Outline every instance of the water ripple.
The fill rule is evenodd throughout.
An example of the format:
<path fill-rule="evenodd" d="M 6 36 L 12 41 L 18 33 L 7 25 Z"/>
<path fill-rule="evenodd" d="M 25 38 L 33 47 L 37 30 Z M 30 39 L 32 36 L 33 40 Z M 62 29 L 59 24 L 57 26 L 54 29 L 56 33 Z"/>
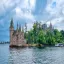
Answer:
<path fill-rule="evenodd" d="M 21 49 L 17 48 L 19 49 L 15 48 L 10 49 L 9 46 L 9 44 L 5 45 L 0 45 L 0 64 L 64 64 L 64 47 L 47 47 L 43 49 L 35 48 L 19 48 Z"/>

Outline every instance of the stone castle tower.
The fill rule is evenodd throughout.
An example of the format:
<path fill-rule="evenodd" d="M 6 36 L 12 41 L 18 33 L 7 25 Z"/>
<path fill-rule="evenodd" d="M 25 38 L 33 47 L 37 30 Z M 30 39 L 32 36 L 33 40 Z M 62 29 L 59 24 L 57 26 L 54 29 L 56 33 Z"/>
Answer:
<path fill-rule="evenodd" d="M 24 38 L 24 32 L 22 27 L 22 31 L 21 32 L 21 27 L 20 25 L 19 27 L 17 23 L 17 28 L 15 31 L 14 28 L 13 20 L 12 18 L 10 25 L 10 47 L 17 46 L 24 46 L 26 44 L 26 40 Z"/>

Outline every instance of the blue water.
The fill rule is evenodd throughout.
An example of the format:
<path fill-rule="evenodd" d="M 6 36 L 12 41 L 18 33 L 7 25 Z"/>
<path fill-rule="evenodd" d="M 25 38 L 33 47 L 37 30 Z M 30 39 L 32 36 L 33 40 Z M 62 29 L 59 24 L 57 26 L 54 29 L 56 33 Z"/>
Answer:
<path fill-rule="evenodd" d="M 9 48 L 9 44 L 0 44 L 0 64 L 64 64 L 64 47 L 48 47 L 40 49 L 38 48 Z"/>

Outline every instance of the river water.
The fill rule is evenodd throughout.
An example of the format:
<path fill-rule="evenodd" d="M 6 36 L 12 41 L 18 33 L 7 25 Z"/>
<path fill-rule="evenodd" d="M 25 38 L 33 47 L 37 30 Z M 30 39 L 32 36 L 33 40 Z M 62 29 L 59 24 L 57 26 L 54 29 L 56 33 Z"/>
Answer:
<path fill-rule="evenodd" d="M 0 64 L 64 64 L 64 47 L 50 47 L 42 48 L 40 49 L 35 47 L 33 48 L 9 48 L 9 44 L 0 44 Z"/>

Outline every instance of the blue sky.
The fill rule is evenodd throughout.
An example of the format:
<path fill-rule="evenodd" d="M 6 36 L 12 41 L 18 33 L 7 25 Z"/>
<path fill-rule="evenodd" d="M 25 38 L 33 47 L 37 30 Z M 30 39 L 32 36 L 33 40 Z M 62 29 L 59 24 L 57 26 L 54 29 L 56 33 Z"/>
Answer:
<path fill-rule="evenodd" d="M 61 30 L 63 29 L 64 31 L 64 1 L 62 0 L 0 0 L 0 41 L 9 41 L 9 31 L 10 21 L 12 17 L 14 21 L 14 25 L 16 29 L 16 26 L 17 22 L 21 24 L 23 27 L 26 21 L 28 28 L 29 31 L 31 29 L 33 24 L 36 20 L 41 22 L 44 23 L 46 22 L 48 26 L 51 20 L 52 25 L 53 23 L 54 28 L 58 28 L 56 29 Z"/>

